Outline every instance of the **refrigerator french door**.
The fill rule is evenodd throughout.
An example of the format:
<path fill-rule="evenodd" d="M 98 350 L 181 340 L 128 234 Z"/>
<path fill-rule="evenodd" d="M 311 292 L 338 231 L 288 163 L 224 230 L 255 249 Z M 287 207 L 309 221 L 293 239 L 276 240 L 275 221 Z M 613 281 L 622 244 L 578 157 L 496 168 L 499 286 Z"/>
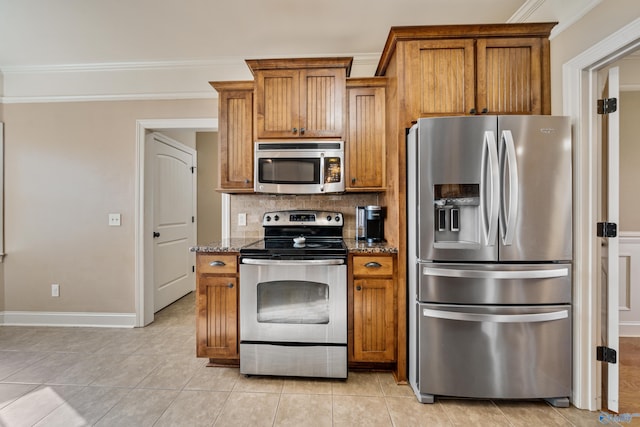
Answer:
<path fill-rule="evenodd" d="M 548 116 L 473 116 L 419 119 L 408 135 L 407 161 L 408 258 L 410 311 L 409 332 L 409 380 L 416 395 L 421 402 L 433 402 L 435 395 L 481 398 L 545 398 L 559 406 L 567 406 L 571 383 L 571 307 L 572 211 L 571 135 L 568 118 Z"/>

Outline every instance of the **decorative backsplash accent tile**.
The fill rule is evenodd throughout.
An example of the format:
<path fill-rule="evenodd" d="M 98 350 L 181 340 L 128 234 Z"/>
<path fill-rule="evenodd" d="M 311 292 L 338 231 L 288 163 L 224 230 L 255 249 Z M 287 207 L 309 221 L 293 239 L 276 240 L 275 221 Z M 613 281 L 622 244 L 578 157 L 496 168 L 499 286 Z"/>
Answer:
<path fill-rule="evenodd" d="M 231 237 L 238 238 L 249 238 L 256 237 L 260 238 L 263 236 L 262 217 L 265 212 L 284 210 L 302 209 L 335 211 L 343 213 L 345 222 L 343 233 L 343 238 L 355 238 L 355 214 L 356 206 L 363 205 L 375 205 L 379 203 L 378 193 L 361 193 L 355 194 L 347 193 L 336 195 L 264 195 L 259 194 L 241 195 L 232 195 L 230 204 L 231 212 Z M 246 213 L 247 226 L 238 226 L 238 213 Z"/>

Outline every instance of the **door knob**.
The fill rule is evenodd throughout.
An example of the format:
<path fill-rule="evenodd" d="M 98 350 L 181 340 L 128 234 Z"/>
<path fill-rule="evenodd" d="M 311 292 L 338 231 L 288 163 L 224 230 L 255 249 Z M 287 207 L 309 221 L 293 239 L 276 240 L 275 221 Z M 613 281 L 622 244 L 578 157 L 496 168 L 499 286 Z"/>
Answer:
<path fill-rule="evenodd" d="M 153 238 L 157 238 L 160 237 L 160 233 L 158 232 L 153 232 Z"/>

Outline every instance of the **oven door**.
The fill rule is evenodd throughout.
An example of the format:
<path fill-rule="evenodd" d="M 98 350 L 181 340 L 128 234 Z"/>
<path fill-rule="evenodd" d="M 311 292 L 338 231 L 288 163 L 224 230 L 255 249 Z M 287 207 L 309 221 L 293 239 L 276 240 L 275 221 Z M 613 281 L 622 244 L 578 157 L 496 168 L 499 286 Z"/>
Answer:
<path fill-rule="evenodd" d="M 347 273 L 344 259 L 294 260 L 283 260 L 243 258 L 240 267 L 240 340 L 244 342 L 299 343 L 316 343 L 347 344 L 347 299 L 346 282 Z"/>

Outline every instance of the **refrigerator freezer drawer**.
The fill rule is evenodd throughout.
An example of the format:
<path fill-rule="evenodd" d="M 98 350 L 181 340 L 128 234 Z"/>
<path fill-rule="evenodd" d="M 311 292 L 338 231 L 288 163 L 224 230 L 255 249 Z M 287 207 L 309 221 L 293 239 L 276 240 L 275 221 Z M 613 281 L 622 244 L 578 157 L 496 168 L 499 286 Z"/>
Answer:
<path fill-rule="evenodd" d="M 419 304 L 419 361 L 417 386 L 421 394 L 475 398 L 518 399 L 543 398 L 564 398 L 570 396 L 571 380 L 571 305 L 510 307 L 500 306 L 461 306 L 430 304 Z"/>
<path fill-rule="evenodd" d="M 533 264 L 529 265 L 499 264 L 456 264 L 422 263 L 418 265 L 419 273 L 418 300 L 422 302 L 453 304 L 520 304 L 524 305 L 541 304 L 562 304 L 571 302 L 571 264 Z"/>

